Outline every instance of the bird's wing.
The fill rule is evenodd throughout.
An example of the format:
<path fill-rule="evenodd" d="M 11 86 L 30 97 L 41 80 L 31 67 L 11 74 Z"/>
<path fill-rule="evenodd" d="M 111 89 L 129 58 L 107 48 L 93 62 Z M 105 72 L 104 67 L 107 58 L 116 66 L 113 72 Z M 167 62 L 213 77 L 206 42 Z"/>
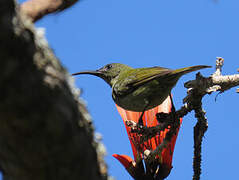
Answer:
<path fill-rule="evenodd" d="M 152 80 L 164 75 L 170 74 L 173 71 L 170 69 L 164 68 L 157 66 L 159 67 L 144 68 L 140 68 L 129 70 L 131 71 L 123 74 L 122 75 L 119 81 L 115 84 L 114 89 L 117 93 L 119 95 L 124 95 L 129 93 L 138 87 Z"/>

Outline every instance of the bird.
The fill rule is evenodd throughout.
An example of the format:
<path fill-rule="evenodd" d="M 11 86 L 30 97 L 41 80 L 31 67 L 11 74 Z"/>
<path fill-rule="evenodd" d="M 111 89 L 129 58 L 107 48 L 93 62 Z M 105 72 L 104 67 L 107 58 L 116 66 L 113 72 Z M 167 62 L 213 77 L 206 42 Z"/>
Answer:
<path fill-rule="evenodd" d="M 205 68 L 209 68 L 212 66 L 200 65 L 187 67 L 174 70 L 173 69 L 165 68 L 159 66 L 142 68 L 133 68 L 127 65 L 118 63 L 112 63 L 106 65 L 99 69 L 94 71 L 84 71 L 72 74 L 73 76 L 85 74 L 93 75 L 102 78 L 112 89 L 112 97 L 120 114 L 122 117 L 125 124 L 128 119 L 143 126 L 155 126 L 160 124 L 157 118 L 156 114 L 163 111 L 175 113 L 175 109 L 172 102 L 171 91 L 181 76 L 188 73 Z M 145 150 L 153 151 L 163 140 L 169 129 L 167 129 L 144 143 L 140 144 L 140 138 L 141 136 L 131 132 L 131 128 L 126 125 L 126 128 L 131 144 L 134 156 L 134 160 L 129 156 L 116 154 L 112 155 L 123 164 L 132 177 L 136 179 L 139 175 L 141 179 L 145 179 L 149 176 L 155 177 L 155 179 L 164 179 L 169 175 L 172 168 L 172 159 L 174 147 L 179 129 L 180 125 L 171 139 L 168 146 L 157 156 L 156 161 L 152 164 L 146 164 L 146 171 L 142 164 Z M 181 125 L 182 119 L 181 118 L 180 123 Z"/>
<path fill-rule="evenodd" d="M 127 65 L 119 63 L 112 63 L 106 65 L 99 69 L 94 71 L 84 71 L 71 74 L 74 76 L 85 74 L 93 75 L 102 78 L 112 89 L 112 97 L 115 103 L 119 106 L 126 110 L 137 112 L 143 112 L 142 116 L 145 111 L 153 108 L 161 104 L 171 93 L 172 88 L 174 87 L 181 76 L 188 73 L 205 68 L 209 68 L 212 66 L 203 65 L 199 65 L 176 69 L 175 70 L 158 66 L 153 67 L 137 68 L 133 68 Z"/>

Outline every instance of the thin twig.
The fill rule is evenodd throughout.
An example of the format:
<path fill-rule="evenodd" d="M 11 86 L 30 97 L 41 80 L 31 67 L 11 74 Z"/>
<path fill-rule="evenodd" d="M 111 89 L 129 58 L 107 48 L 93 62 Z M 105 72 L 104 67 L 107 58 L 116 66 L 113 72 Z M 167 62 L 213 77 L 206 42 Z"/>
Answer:
<path fill-rule="evenodd" d="M 198 120 L 198 121 L 194 128 L 194 149 L 193 166 L 194 174 L 193 176 L 193 180 L 198 180 L 200 179 L 201 171 L 201 150 L 202 140 L 206 131 L 207 131 L 208 126 L 206 117 L 204 116 L 205 114 L 201 107 L 197 107 L 199 108 L 195 109 L 195 116 Z"/>

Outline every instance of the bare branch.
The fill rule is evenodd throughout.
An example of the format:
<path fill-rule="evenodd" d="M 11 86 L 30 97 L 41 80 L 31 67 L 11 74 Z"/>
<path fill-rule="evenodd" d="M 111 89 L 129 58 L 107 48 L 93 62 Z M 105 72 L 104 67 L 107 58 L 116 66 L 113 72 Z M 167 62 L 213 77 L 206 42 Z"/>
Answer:
<path fill-rule="evenodd" d="M 196 80 L 189 81 L 185 83 L 185 87 L 189 89 L 192 88 L 197 89 L 197 91 L 201 94 L 210 94 L 213 92 L 218 91 L 221 93 L 231 88 L 239 85 L 239 74 L 229 75 L 221 75 L 221 68 L 223 64 L 221 61 L 223 60 L 223 61 L 225 60 L 221 58 L 220 60 L 221 60 L 219 64 L 217 63 L 216 67 L 216 71 L 211 77 L 205 78 L 203 77 L 199 74 L 197 74 Z M 186 97 L 184 101 L 185 102 L 189 97 Z"/>
<path fill-rule="evenodd" d="M 25 2 L 20 6 L 20 8 L 21 12 L 25 14 L 31 18 L 33 22 L 37 21 L 38 20 L 44 16 L 48 14 L 56 12 L 65 10 L 66 8 L 70 7 L 78 1 L 79 0 L 29 0 Z"/>
<path fill-rule="evenodd" d="M 194 128 L 194 149 L 193 166 L 194 173 L 193 178 L 193 180 L 198 180 L 200 179 L 201 171 L 201 150 L 202 140 L 206 131 L 207 131 L 208 125 L 207 120 L 205 116 L 205 111 L 203 111 L 201 106 L 196 109 L 195 110 L 195 116 L 197 119 L 198 120 L 197 123 Z"/>

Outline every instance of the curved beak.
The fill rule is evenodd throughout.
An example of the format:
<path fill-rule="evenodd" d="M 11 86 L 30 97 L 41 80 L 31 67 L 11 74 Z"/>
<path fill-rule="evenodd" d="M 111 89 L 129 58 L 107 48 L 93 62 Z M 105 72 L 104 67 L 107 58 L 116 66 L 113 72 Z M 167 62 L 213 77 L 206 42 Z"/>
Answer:
<path fill-rule="evenodd" d="M 72 76 L 84 74 L 87 74 L 94 75 L 99 77 L 103 74 L 99 71 L 83 71 L 81 72 L 73 73 Z"/>
<path fill-rule="evenodd" d="M 105 74 L 105 73 L 99 70 L 95 70 L 97 71 L 85 71 L 74 73 L 73 72 L 72 76 L 84 74 L 87 74 L 96 76 L 104 80 L 105 81 L 111 86 L 110 81 L 110 80 Z"/>

